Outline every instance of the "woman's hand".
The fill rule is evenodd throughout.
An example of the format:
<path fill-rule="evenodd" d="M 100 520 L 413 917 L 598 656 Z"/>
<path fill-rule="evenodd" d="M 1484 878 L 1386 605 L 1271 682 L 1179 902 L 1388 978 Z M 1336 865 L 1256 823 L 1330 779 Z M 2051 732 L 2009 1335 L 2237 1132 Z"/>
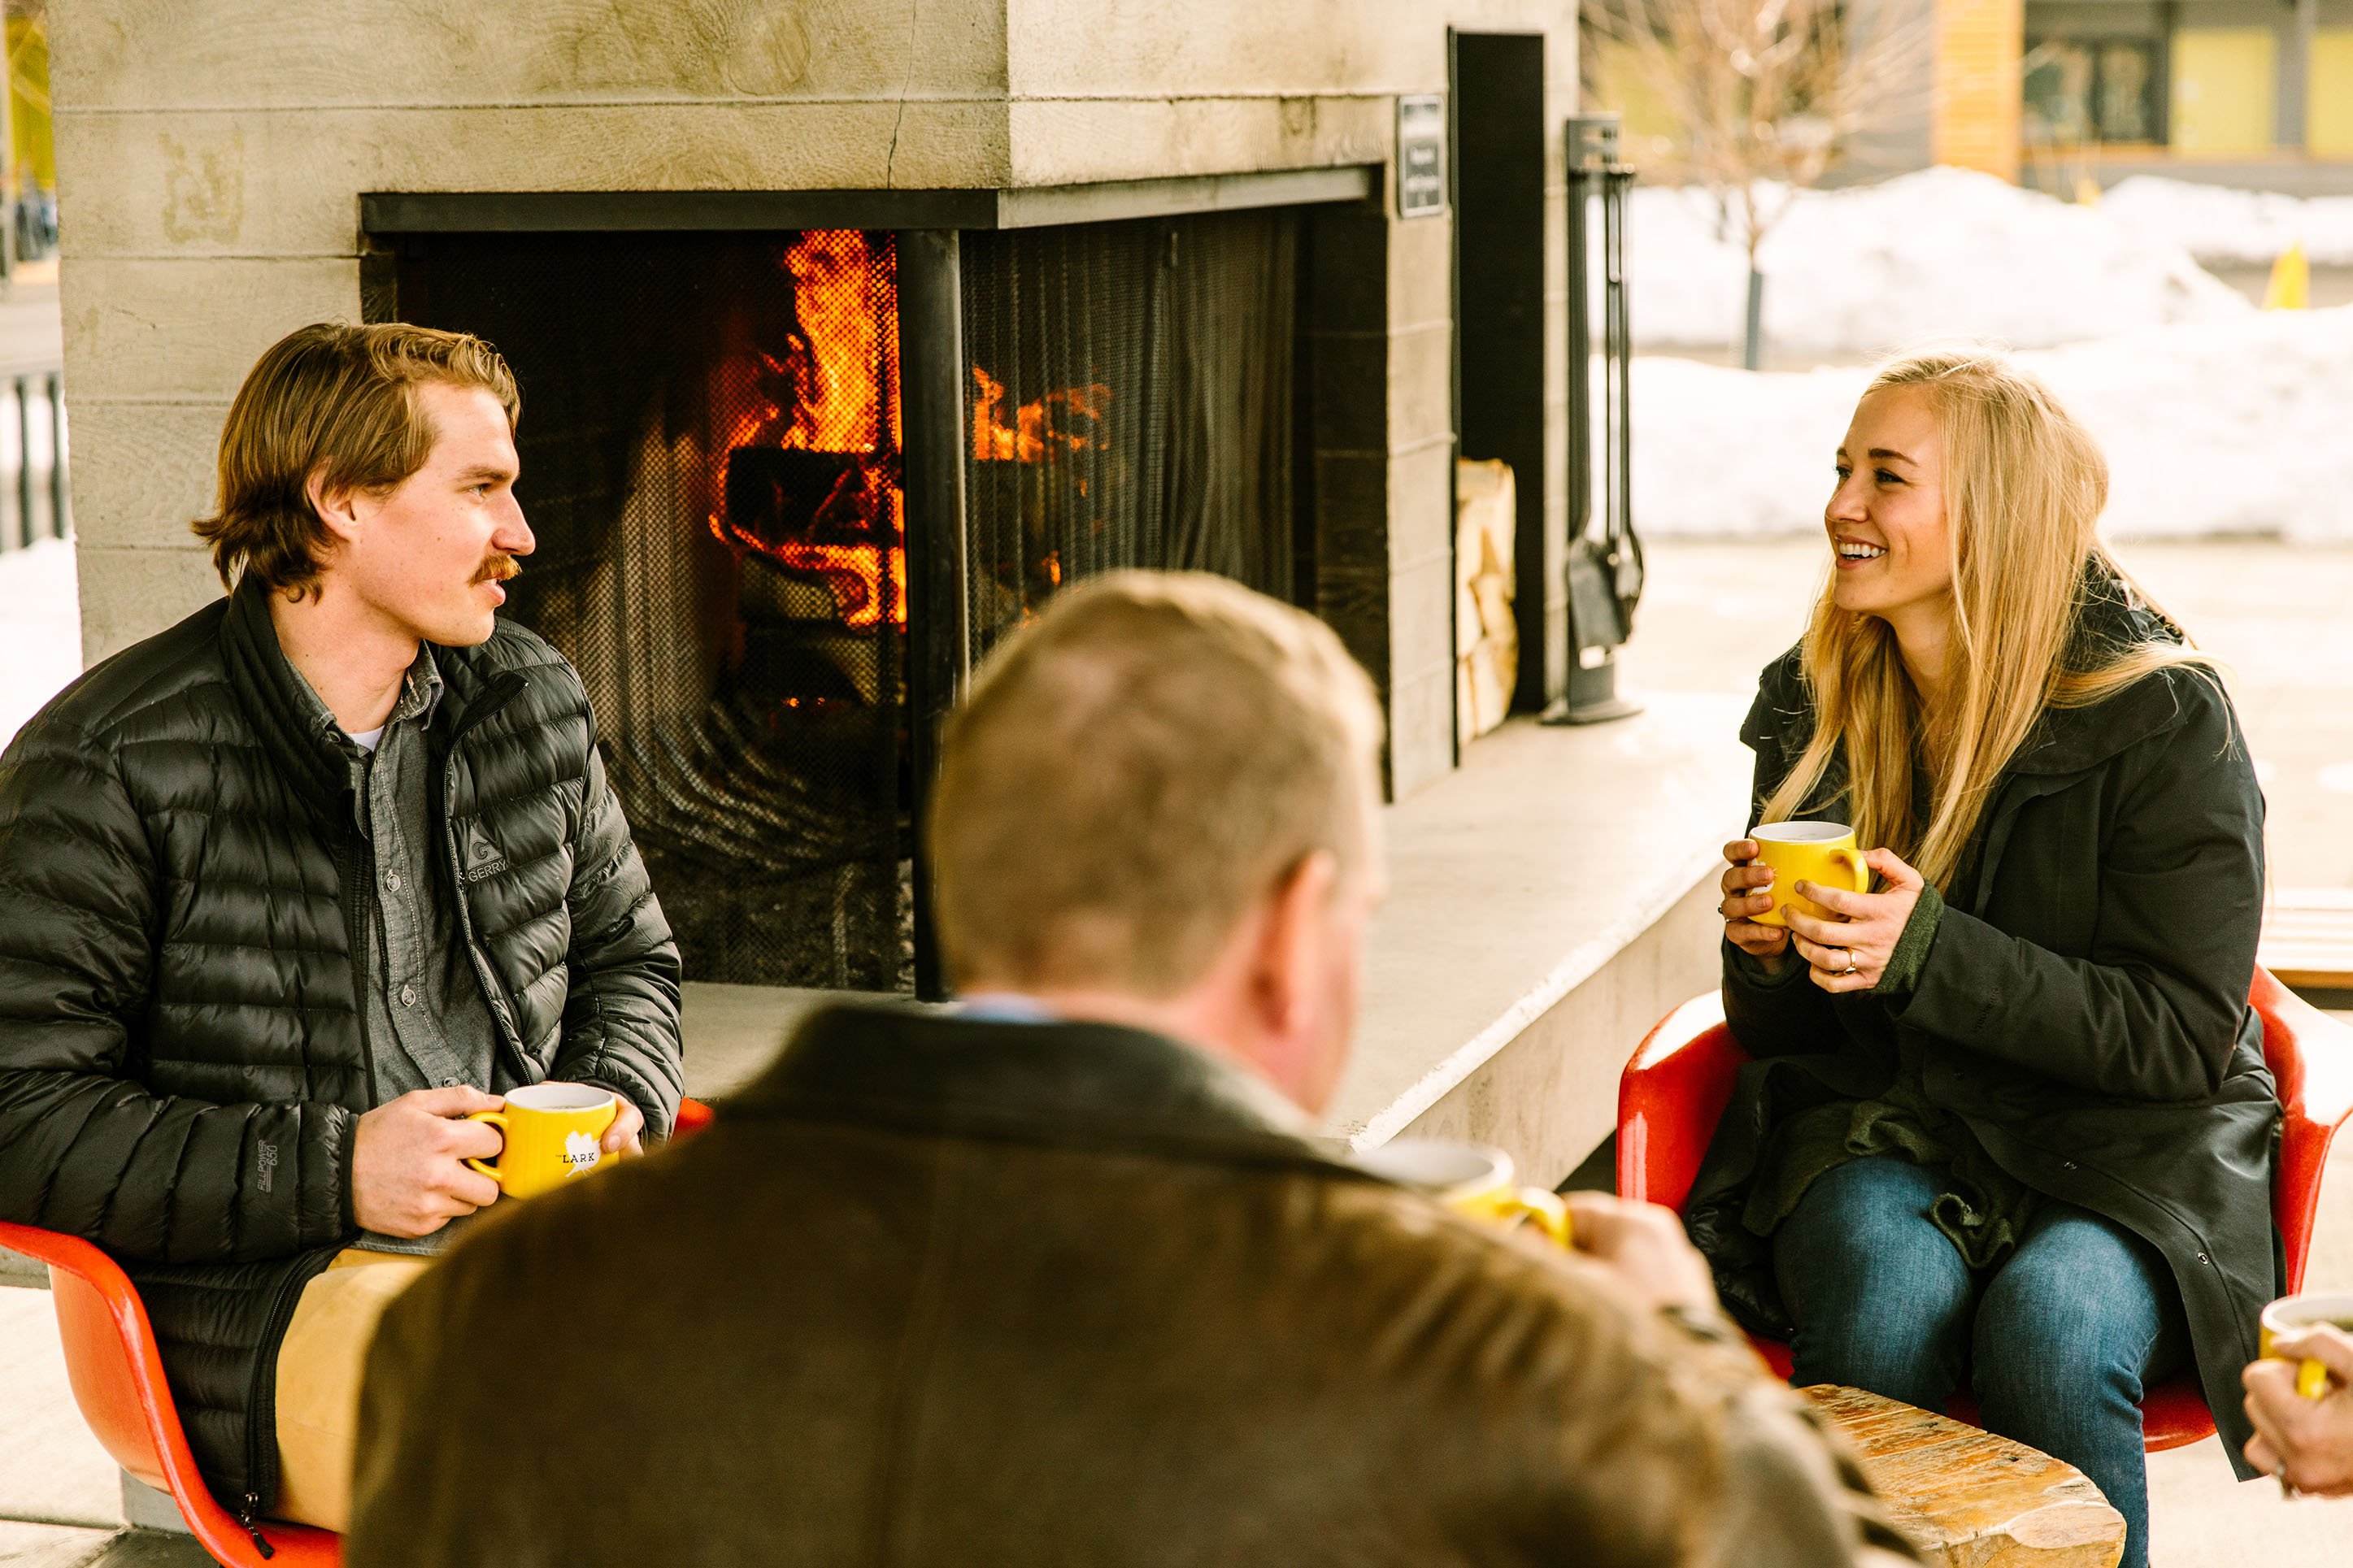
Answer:
<path fill-rule="evenodd" d="M 1923 889 L 1924 878 L 1892 851 L 1875 847 L 1862 858 L 1885 885 L 1882 891 L 1860 893 L 1799 880 L 1792 892 L 1832 912 L 1833 919 L 1819 920 L 1794 908 L 1785 910 L 1796 952 L 1809 963 L 1812 983 L 1831 994 L 1871 990 L 1882 978 Z"/>
<path fill-rule="evenodd" d="M 1759 846 L 1753 840 L 1745 838 L 1726 845 L 1723 853 L 1729 866 L 1722 879 L 1723 899 L 1719 909 L 1725 921 L 1725 936 L 1736 947 L 1776 971 L 1783 967 L 1789 946 L 1789 933 L 1781 928 L 1757 924 L 1752 917 L 1771 910 L 1776 900 L 1763 890 L 1771 886 L 1776 873 L 1758 860 Z"/>

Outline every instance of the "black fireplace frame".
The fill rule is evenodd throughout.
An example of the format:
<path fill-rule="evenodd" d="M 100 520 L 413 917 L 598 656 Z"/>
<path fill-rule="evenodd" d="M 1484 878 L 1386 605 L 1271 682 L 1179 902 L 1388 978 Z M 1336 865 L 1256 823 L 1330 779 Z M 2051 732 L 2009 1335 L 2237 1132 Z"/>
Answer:
<path fill-rule="evenodd" d="M 973 662 L 968 584 L 961 234 L 1298 205 L 1379 218 L 1384 171 L 1377 164 L 1338 167 L 1021 189 L 512 192 L 373 192 L 359 195 L 364 320 L 396 319 L 399 243 L 406 236 L 855 229 L 892 231 L 896 237 L 909 637 L 906 671 L 917 843 L 913 903 L 916 996 L 928 1001 L 948 994 L 934 931 L 921 845 L 923 796 L 935 767 L 940 725 L 957 700 Z M 1314 424 L 1312 393 L 1303 417 Z"/>

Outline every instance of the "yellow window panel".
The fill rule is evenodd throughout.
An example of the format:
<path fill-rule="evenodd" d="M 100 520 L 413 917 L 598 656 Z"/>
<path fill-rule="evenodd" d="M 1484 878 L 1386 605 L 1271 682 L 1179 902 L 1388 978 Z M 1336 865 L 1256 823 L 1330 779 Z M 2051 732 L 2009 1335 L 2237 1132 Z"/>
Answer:
<path fill-rule="evenodd" d="M 2189 27 L 2175 31 L 2172 47 L 2172 146 L 2192 153 L 2253 153 L 2273 147 L 2276 125 L 2276 39 L 2268 27 Z"/>
<path fill-rule="evenodd" d="M 1931 149 L 1936 163 L 1979 169 L 2010 181 L 2018 175 L 2022 99 L 2021 85 L 2023 16 L 2021 0 L 1938 0 L 1935 5 L 1936 60 L 1931 104 Z"/>
<path fill-rule="evenodd" d="M 2323 28 L 2316 35 L 2311 63 L 2307 127 L 2308 146 L 2313 153 L 2340 155 L 2353 153 L 2353 28 Z"/>

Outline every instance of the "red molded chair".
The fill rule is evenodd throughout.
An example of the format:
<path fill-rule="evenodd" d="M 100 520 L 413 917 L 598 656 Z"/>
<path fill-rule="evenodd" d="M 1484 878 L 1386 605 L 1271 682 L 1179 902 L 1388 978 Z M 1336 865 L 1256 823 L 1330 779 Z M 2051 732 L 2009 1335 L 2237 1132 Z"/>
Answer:
<path fill-rule="evenodd" d="M 1623 1195 L 1682 1209 L 1746 1056 L 1725 1026 L 1720 995 L 1711 994 L 1684 1004 L 1656 1026 L 1634 1054 L 1622 1076 L 1618 1129 L 1618 1186 Z M 2274 1219 L 2284 1242 L 2288 1291 L 2301 1289 L 2321 1182 L 2331 1141 L 2353 1110 L 2353 1028 L 2316 1010 L 2259 967 L 2249 997 L 2263 1021 L 2265 1055 L 2285 1112 L 2274 1193 Z M 2216 1430 L 2194 1377 L 2186 1373 L 2149 1391 L 2143 1404 L 2146 1447 L 2154 1452 L 2198 1442 Z M 1780 1376 L 1790 1372 L 1788 1346 L 1759 1340 L 1756 1346 Z M 1975 1401 L 1962 1394 L 1949 1412 L 1960 1420 L 1975 1420 Z"/>
<path fill-rule="evenodd" d="M 219 1563 L 237 1568 L 337 1568 L 341 1562 L 340 1536 L 328 1531 L 270 1521 L 259 1521 L 264 1546 L 213 1497 L 197 1468 L 165 1380 L 156 1342 L 142 1302 L 124 1271 L 103 1251 L 85 1239 L 0 1221 L 0 1247 L 47 1265 L 69 1377 L 79 1409 L 106 1450 L 127 1472 L 173 1498 L 197 1541 Z M 673 1135 L 689 1136 L 710 1123 L 711 1108 L 689 1099 L 681 1103 Z"/>

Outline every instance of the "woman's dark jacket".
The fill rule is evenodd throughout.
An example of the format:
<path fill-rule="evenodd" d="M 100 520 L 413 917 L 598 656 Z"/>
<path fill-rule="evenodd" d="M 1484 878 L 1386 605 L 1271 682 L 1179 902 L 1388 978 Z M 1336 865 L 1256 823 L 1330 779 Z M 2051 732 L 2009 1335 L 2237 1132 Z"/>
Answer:
<path fill-rule="evenodd" d="M 1791 1325 L 1774 1283 L 1768 1243 L 1742 1226 L 1742 1196 L 1777 1118 L 1829 1098 L 1873 1099 L 1888 1089 L 1904 1037 L 1921 1052 L 1926 1096 L 1962 1118 L 2000 1167 L 2035 1190 L 2100 1214 L 2144 1237 L 2163 1254 L 2181 1291 L 2202 1388 L 2236 1465 L 2246 1436 L 2238 1373 L 2257 1353 L 2257 1312 L 2281 1288 L 2269 1194 L 2279 1109 L 2249 996 L 2262 913 L 2263 803 L 2229 700 L 2199 670 L 2158 671 L 2090 708 L 2049 710 L 1997 784 L 1909 994 L 1827 994 L 1803 977 L 1760 985 L 1725 947 L 1725 999 L 1730 1028 L 1755 1061 L 1744 1068 L 1694 1187 L 1686 1221 L 1734 1311 L 1755 1331 L 1787 1339 Z M 1771 796 L 1812 734 L 1813 711 L 1795 649 L 1767 668 L 1741 737 L 1756 752 L 1755 800 Z M 2116 595 L 2094 598 L 2084 636 L 2126 644 L 2174 635 L 2160 619 Z M 1800 816 L 1848 820 L 1844 767 L 1836 758 Z"/>
<path fill-rule="evenodd" d="M 310 731 L 258 584 L 94 667 L 47 706 L 0 756 L 0 1217 L 89 1237 L 121 1261 L 142 1293 L 191 1444 L 210 1483 L 231 1504 L 265 1508 L 276 1491 L 274 1353 L 301 1289 L 356 1232 L 349 1182 L 356 1121 L 374 1103 L 360 999 L 375 956 L 359 941 L 370 863 L 349 798 L 349 770 L 325 737 Z M 500 1081 L 588 1080 L 625 1092 L 664 1131 L 681 1091 L 677 953 L 597 757 L 586 697 L 575 671 L 532 633 L 504 622 L 483 646 L 434 650 L 445 690 L 432 727 L 433 811 L 459 930 L 498 1026 Z"/>

